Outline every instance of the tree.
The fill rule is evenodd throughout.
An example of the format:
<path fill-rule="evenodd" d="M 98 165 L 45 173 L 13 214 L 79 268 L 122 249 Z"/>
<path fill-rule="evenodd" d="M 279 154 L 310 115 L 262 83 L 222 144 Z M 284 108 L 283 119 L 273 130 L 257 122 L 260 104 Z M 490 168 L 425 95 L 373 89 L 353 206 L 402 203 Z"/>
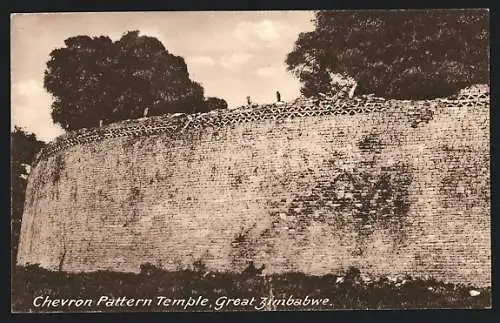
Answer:
<path fill-rule="evenodd" d="M 157 38 L 139 35 L 139 31 L 132 31 L 125 34 L 118 40 L 114 42 L 108 37 L 103 36 L 99 37 L 79 36 L 69 38 L 65 40 L 66 47 L 56 49 L 51 52 L 44 78 L 44 86 L 54 97 L 51 114 L 54 122 L 59 123 L 66 131 L 87 127 L 96 127 L 101 119 L 106 123 L 142 117 L 147 107 L 149 115 L 158 115 L 179 112 L 193 113 L 205 109 L 203 87 L 190 79 L 186 64 L 183 58 L 169 53 Z"/>
<path fill-rule="evenodd" d="M 348 77 L 357 82 L 356 93 L 361 94 L 373 93 L 379 96 L 401 99 L 423 99 L 447 96 L 466 86 L 479 83 L 489 83 L 488 14 L 486 10 L 471 10 L 413 10 L 399 11 L 393 10 L 375 11 L 320 11 L 315 14 L 315 31 L 300 33 L 293 50 L 287 55 L 286 61 L 288 70 L 293 72 L 302 82 L 302 93 L 307 96 L 315 95 L 320 91 L 324 91 L 336 82 L 334 76 Z"/>
<path fill-rule="evenodd" d="M 12 260 L 14 265 L 17 254 L 22 215 L 24 207 L 26 185 L 30 166 L 33 162 L 36 155 L 44 145 L 44 142 L 38 140 L 34 134 L 26 132 L 19 127 L 15 127 L 14 131 L 11 132 L 11 232 Z"/>

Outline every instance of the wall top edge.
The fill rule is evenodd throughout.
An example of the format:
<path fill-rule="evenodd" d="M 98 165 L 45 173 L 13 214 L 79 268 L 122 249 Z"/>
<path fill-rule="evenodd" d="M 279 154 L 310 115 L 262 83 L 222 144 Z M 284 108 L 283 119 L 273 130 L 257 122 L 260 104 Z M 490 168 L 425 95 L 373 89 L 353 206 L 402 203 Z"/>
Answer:
<path fill-rule="evenodd" d="M 37 156 L 34 164 L 56 152 L 71 146 L 113 137 L 136 136 L 167 132 L 171 134 L 179 134 L 188 129 L 198 129 L 208 127 L 222 127 L 237 123 L 268 120 L 279 120 L 309 116 L 334 115 L 351 115 L 374 112 L 379 112 L 391 109 L 418 107 L 489 105 L 489 86 L 481 84 L 469 87 L 450 97 L 427 100 L 406 100 L 386 99 L 369 95 L 356 96 L 351 98 L 323 95 L 317 98 L 310 98 L 300 97 L 292 101 L 267 104 L 244 106 L 238 108 L 226 110 L 216 110 L 204 113 L 189 114 L 179 113 L 125 120 L 93 128 L 85 128 L 65 133 L 46 145 Z"/>

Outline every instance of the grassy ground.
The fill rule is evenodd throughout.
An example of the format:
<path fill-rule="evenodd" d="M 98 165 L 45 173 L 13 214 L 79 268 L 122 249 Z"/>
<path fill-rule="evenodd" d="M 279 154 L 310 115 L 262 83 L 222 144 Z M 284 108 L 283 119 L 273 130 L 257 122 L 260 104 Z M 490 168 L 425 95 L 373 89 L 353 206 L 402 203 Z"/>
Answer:
<path fill-rule="evenodd" d="M 68 273 L 47 271 L 37 266 L 17 267 L 13 271 L 12 294 L 12 311 L 17 312 L 86 311 L 124 312 L 133 311 L 218 311 L 301 310 L 424 308 L 490 308 L 491 288 L 476 288 L 471 286 L 447 284 L 434 280 L 425 280 L 407 277 L 403 280 L 394 280 L 386 278 L 368 280 L 354 267 L 341 275 L 309 276 L 302 273 L 290 273 L 277 275 L 261 276 L 249 273 L 238 274 L 232 273 L 207 272 L 203 270 L 192 270 L 169 272 L 150 266 L 142 266 L 141 274 L 104 271 L 89 273 Z M 51 299 L 92 299 L 92 306 L 53 307 L 47 306 L 35 307 L 32 302 L 36 296 L 47 296 Z M 152 305 L 117 306 L 118 302 L 96 304 L 103 295 L 112 300 L 124 296 L 128 299 L 152 299 Z M 185 300 L 184 304 L 157 305 L 158 295 L 171 299 Z M 328 300 L 327 304 L 303 305 L 306 299 Z M 274 304 L 262 305 L 262 296 L 276 300 Z M 240 304 L 227 304 L 227 300 L 224 296 L 235 299 L 240 298 Z M 249 301 L 254 298 L 253 304 L 245 304 L 245 300 Z M 197 299 L 197 304 L 186 306 L 188 302 L 194 303 Z M 208 298 L 204 305 L 199 301 Z"/>

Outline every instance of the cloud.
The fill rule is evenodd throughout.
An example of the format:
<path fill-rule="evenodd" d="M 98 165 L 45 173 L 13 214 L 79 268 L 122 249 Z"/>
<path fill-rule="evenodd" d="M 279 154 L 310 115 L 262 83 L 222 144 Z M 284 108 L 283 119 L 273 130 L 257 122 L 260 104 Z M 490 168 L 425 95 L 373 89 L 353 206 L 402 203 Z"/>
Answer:
<path fill-rule="evenodd" d="M 140 31 L 140 36 L 145 36 L 154 37 L 160 40 L 164 38 L 164 34 L 158 29 L 157 28 L 145 27 L 140 27 L 136 29 Z"/>
<path fill-rule="evenodd" d="M 112 30 L 105 33 L 108 36 L 114 41 L 117 41 L 128 32 L 138 30 L 139 32 L 139 36 L 145 36 L 157 38 L 161 41 L 166 37 L 159 29 L 146 26 L 137 26 L 129 25 L 124 29 L 116 30 Z M 99 32 L 94 35 L 99 36 L 103 34 L 102 32 Z"/>
<path fill-rule="evenodd" d="M 230 55 L 226 55 L 221 58 L 220 61 L 220 65 L 225 68 L 228 69 L 235 69 L 239 67 L 239 65 L 243 64 L 250 60 L 254 55 L 249 53 L 243 53 L 239 52 L 241 53 L 234 53 Z"/>
<path fill-rule="evenodd" d="M 276 74 L 276 68 L 272 67 L 262 67 L 258 69 L 257 70 L 255 73 L 256 74 L 259 76 L 264 77 L 270 77 Z"/>
<path fill-rule="evenodd" d="M 188 65 L 211 66 L 213 66 L 216 64 L 215 60 L 210 57 L 206 56 L 197 56 L 195 57 L 189 57 L 185 60 L 188 62 Z"/>
<path fill-rule="evenodd" d="M 64 132 L 61 128 L 53 123 L 50 115 L 52 99 L 50 95 L 44 89 L 42 83 L 33 79 L 29 79 L 25 81 L 12 83 L 11 94 L 11 127 L 19 126 L 30 132 L 36 133 L 38 139 L 48 141 L 53 139 Z"/>
<path fill-rule="evenodd" d="M 185 58 L 192 79 L 203 82 L 206 95 L 217 96 L 226 99 L 230 106 L 245 104 L 247 94 L 257 101 L 275 101 L 275 91 L 279 90 L 284 100 L 296 97 L 301 83 L 279 65 L 293 46 L 299 32 L 311 30 L 315 28 L 311 22 L 313 11 L 271 11 L 267 12 L 251 11 L 219 12 L 100 13 L 56 14 L 52 15 L 36 14 L 17 16 L 13 17 L 12 54 L 12 122 L 34 132 L 42 139 L 52 139 L 62 131 L 53 124 L 50 115 L 51 96 L 44 91 L 42 78 L 49 53 L 55 48 L 64 46 L 63 39 L 75 35 L 108 35 L 115 40 L 120 38 L 125 31 L 139 30 L 141 35 L 150 35 L 158 38 L 170 52 Z M 257 70 L 266 66 L 276 68 L 275 74 L 271 76 L 271 70 Z M 210 58 L 216 62 L 211 68 Z M 182 25 L 182 33 L 178 27 Z"/>
<path fill-rule="evenodd" d="M 257 47 L 262 45 L 269 46 L 278 41 L 293 39 L 297 37 L 298 30 L 293 26 L 289 26 L 280 22 L 268 20 L 263 20 L 258 22 L 253 22 L 245 21 L 238 24 L 233 32 L 233 36 L 238 40 L 251 47 Z"/>

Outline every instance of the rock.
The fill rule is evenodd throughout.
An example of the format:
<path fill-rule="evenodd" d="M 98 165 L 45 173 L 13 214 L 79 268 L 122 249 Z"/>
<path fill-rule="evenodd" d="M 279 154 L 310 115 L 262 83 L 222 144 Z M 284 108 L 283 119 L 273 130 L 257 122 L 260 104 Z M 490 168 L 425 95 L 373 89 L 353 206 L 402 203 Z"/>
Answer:
<path fill-rule="evenodd" d="M 475 290 L 470 290 L 469 292 L 470 296 L 474 296 L 472 297 L 480 295 L 480 292 Z"/>

